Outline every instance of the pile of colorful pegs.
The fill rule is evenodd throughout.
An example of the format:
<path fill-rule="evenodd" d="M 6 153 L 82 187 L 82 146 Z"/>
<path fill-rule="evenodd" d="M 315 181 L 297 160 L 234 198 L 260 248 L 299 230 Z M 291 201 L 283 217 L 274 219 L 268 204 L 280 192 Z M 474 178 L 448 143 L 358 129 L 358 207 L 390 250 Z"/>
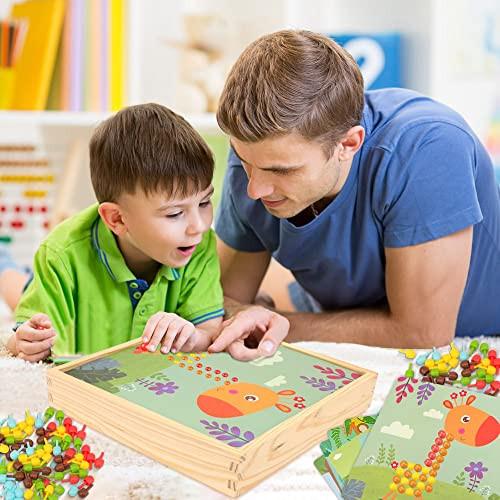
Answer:
<path fill-rule="evenodd" d="M 466 386 L 490 395 L 497 395 L 500 391 L 500 380 L 496 380 L 500 372 L 500 360 L 495 349 L 490 349 L 489 345 L 484 342 L 480 343 L 476 340 L 472 340 L 467 348 L 460 350 L 452 342 L 448 352 L 442 353 L 435 348 L 428 352 L 417 356 L 414 350 L 410 349 L 400 350 L 407 359 L 414 360 L 422 377 L 422 381 L 435 383 L 442 385 L 446 384 Z M 413 372 L 412 362 L 406 372 Z"/>
<path fill-rule="evenodd" d="M 66 493 L 71 497 L 86 498 L 93 486 L 94 478 L 90 473 L 95 469 L 99 469 L 104 465 L 103 452 L 97 458 L 91 451 L 89 445 L 82 445 L 86 435 L 84 425 L 79 431 L 70 418 L 65 416 L 62 411 L 50 407 L 42 414 L 38 414 L 36 418 L 26 411 L 24 420 L 17 422 L 10 416 L 0 422 L 0 498 L 7 500 L 29 499 L 38 500 L 56 500 Z"/>

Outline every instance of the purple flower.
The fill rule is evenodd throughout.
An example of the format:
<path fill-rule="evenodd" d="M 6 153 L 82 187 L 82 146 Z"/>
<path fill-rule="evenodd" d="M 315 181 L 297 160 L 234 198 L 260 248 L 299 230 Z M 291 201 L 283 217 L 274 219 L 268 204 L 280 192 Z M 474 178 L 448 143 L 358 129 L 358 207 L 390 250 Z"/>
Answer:
<path fill-rule="evenodd" d="M 469 466 L 465 466 L 464 470 L 469 473 L 469 477 L 472 479 L 482 479 L 483 477 L 483 473 L 488 471 L 488 467 L 483 467 L 482 461 L 475 463 L 474 462 L 470 462 Z"/>
<path fill-rule="evenodd" d="M 148 387 L 148 390 L 154 391 L 156 395 L 169 394 L 173 394 L 179 387 L 175 385 L 175 381 L 170 381 L 166 383 L 157 382 L 152 386 Z"/>

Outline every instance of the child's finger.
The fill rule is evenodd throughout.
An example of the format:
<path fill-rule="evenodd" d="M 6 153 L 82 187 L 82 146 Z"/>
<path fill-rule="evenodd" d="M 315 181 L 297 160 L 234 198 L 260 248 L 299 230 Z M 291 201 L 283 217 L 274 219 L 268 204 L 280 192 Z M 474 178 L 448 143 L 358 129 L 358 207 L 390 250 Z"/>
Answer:
<path fill-rule="evenodd" d="M 167 315 L 162 315 L 161 319 L 157 324 L 149 342 L 148 349 L 153 352 L 162 341 L 172 321 L 175 321 L 175 316 Z"/>
<path fill-rule="evenodd" d="M 30 325 L 34 327 L 34 328 L 41 327 L 46 328 L 50 328 L 51 326 L 50 318 L 46 314 L 42 313 L 37 313 L 31 317 L 29 321 Z"/>
<path fill-rule="evenodd" d="M 18 339 L 29 342 L 38 342 L 55 337 L 56 333 L 53 328 L 40 330 L 25 325 L 24 327 L 18 329 L 16 333 Z"/>
<path fill-rule="evenodd" d="M 173 319 L 166 330 L 162 341 L 162 345 L 161 352 L 163 353 L 167 353 L 171 351 L 175 353 L 177 351 L 173 349 L 172 345 L 176 337 L 181 329 L 183 328 L 184 324 L 181 320 L 177 320 Z"/>
<path fill-rule="evenodd" d="M 160 312 L 151 316 L 147 322 L 142 335 L 142 339 L 144 343 L 148 343 L 149 342 L 158 323 L 164 315 Z"/>
<path fill-rule="evenodd" d="M 43 352 L 50 349 L 54 345 L 55 338 L 52 338 L 37 342 L 30 342 L 22 340 L 18 342 L 18 350 L 23 353 L 29 355 L 34 355 L 38 353 Z"/>
<path fill-rule="evenodd" d="M 48 350 L 35 354 L 30 355 L 21 352 L 18 356 L 19 358 L 29 362 L 36 362 L 42 360 L 46 358 L 50 355 L 50 350 Z"/>
<path fill-rule="evenodd" d="M 186 323 L 180 330 L 173 344 L 172 348 L 176 351 L 180 351 L 189 352 L 188 346 L 186 345 L 189 341 L 191 337 L 195 336 L 195 329 L 194 325 L 190 323 Z"/>

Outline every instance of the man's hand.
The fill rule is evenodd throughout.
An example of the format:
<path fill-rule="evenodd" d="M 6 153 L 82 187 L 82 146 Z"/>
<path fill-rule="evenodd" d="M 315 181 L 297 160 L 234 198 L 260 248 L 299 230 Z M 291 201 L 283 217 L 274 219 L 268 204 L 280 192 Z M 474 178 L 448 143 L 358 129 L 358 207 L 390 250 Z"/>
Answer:
<path fill-rule="evenodd" d="M 221 333 L 208 348 L 209 352 L 219 352 L 226 350 L 233 358 L 244 361 L 248 361 L 264 356 L 270 356 L 275 353 L 279 345 L 287 335 L 289 330 L 289 320 L 275 312 L 260 306 L 251 306 L 237 312 L 234 316 L 224 322 Z M 257 343 L 256 348 L 245 346 L 245 340 Z"/>
<path fill-rule="evenodd" d="M 143 342 L 148 344 L 148 350 L 154 352 L 161 343 L 161 352 L 165 354 L 169 352 L 179 352 L 177 351 L 189 352 L 202 349 L 204 333 L 196 329 L 195 325 L 173 313 L 159 312 L 150 317 L 146 325 L 142 336 Z M 204 347 L 206 348 L 206 342 Z"/>
<path fill-rule="evenodd" d="M 16 356 L 30 362 L 36 362 L 44 359 L 50 355 L 51 349 L 55 341 L 56 333 L 48 316 L 44 314 L 36 314 L 29 320 L 19 326 L 17 330 L 9 339 L 7 343 L 7 348 Z"/>

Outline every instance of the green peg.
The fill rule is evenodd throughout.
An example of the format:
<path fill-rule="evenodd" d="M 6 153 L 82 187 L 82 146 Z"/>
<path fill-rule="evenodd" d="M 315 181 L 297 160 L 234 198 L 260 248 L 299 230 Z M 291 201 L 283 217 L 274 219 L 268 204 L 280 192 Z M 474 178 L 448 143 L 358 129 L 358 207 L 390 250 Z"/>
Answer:
<path fill-rule="evenodd" d="M 414 370 L 412 368 L 412 363 L 409 363 L 408 369 L 405 372 L 405 377 L 409 378 L 413 378 L 414 376 Z"/>
<path fill-rule="evenodd" d="M 80 470 L 78 465 L 76 463 L 72 463 L 70 466 L 70 472 L 74 474 L 77 474 L 79 471 Z"/>
<path fill-rule="evenodd" d="M 55 409 L 53 407 L 49 407 L 45 410 L 44 417 L 44 423 L 45 423 L 53 417 L 55 413 Z"/>
<path fill-rule="evenodd" d="M 479 350 L 485 359 L 488 355 L 489 347 L 488 343 L 484 342 L 482 342 L 479 347 Z"/>
<path fill-rule="evenodd" d="M 57 410 L 55 414 L 55 418 L 59 425 L 61 425 L 63 420 L 65 416 L 64 412 L 61 410 Z"/>
<path fill-rule="evenodd" d="M 81 469 L 78 474 L 81 479 L 82 477 L 82 479 L 86 477 L 87 477 L 88 473 L 88 470 L 82 469 Z"/>
<path fill-rule="evenodd" d="M 468 386 L 470 384 L 471 380 L 471 378 L 469 377 L 462 377 L 460 381 L 460 383 L 464 386 Z"/>
<path fill-rule="evenodd" d="M 484 379 L 486 375 L 486 371 L 484 369 L 480 368 L 476 370 L 476 377 L 479 379 Z"/>
<path fill-rule="evenodd" d="M 64 494 L 65 490 L 63 486 L 59 484 L 55 486 L 55 490 L 54 491 L 56 495 L 60 496 Z"/>
<path fill-rule="evenodd" d="M 469 349 L 469 357 L 477 350 L 479 346 L 479 342 L 477 340 L 473 340 L 470 344 Z"/>
<path fill-rule="evenodd" d="M 82 445 L 82 440 L 80 438 L 76 437 L 73 442 L 75 449 L 79 452 Z"/>
<path fill-rule="evenodd" d="M 495 376 L 492 374 L 486 374 L 485 376 L 485 380 L 487 384 L 491 384 L 495 379 Z"/>
<path fill-rule="evenodd" d="M 439 376 L 440 374 L 440 372 L 438 368 L 434 368 L 430 370 L 430 376 L 434 378 Z"/>

